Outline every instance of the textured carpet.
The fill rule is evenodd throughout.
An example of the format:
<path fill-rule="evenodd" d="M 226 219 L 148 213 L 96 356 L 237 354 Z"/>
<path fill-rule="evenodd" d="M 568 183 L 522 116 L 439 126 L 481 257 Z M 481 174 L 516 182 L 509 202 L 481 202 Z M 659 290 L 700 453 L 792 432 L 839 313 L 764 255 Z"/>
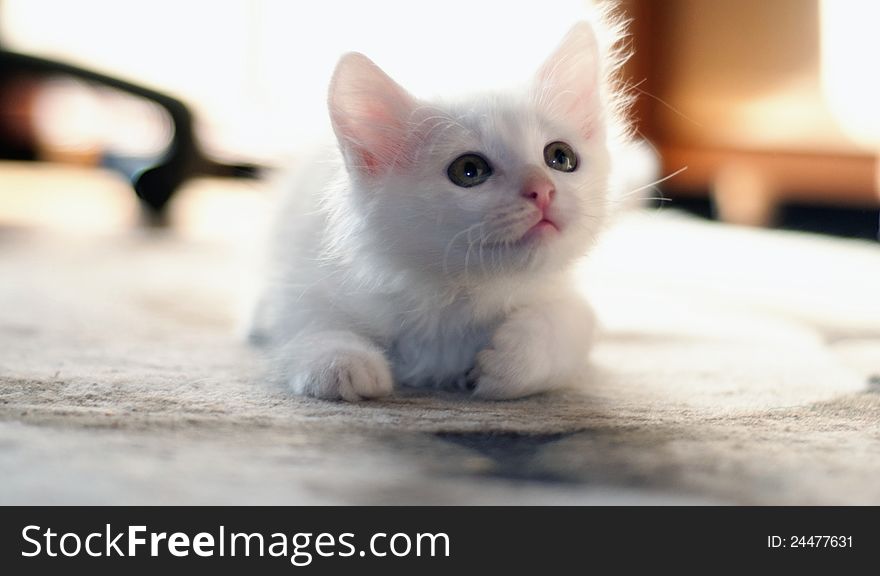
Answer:
<path fill-rule="evenodd" d="M 174 209 L 198 218 L 164 231 L 137 230 L 122 220 L 109 226 L 58 226 L 65 216 L 34 223 L 2 205 L 22 186 L 71 186 L 92 176 L 68 175 L 49 185 L 44 178 L 27 180 L 17 169 L 0 173 L 0 503 L 200 504 L 403 503 L 442 504 L 616 504 L 695 503 L 772 504 L 880 504 L 880 246 L 871 243 L 737 228 L 691 220 L 669 211 L 637 213 L 623 219 L 583 270 L 583 288 L 590 293 L 604 325 L 589 377 L 576 390 L 511 402 L 476 402 L 459 395 L 402 393 L 386 401 L 350 405 L 296 398 L 263 382 L 258 358 L 235 338 L 236 315 L 249 273 L 239 241 L 259 230 L 264 200 L 250 189 L 213 195 L 219 184 L 208 182 L 188 191 Z"/>

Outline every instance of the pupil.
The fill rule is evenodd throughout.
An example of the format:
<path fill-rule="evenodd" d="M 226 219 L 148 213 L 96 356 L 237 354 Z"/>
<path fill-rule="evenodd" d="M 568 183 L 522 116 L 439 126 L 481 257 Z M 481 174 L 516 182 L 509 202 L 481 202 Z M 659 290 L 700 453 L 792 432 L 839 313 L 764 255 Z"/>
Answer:
<path fill-rule="evenodd" d="M 476 165 L 472 162 L 467 162 L 464 166 L 464 174 L 469 178 L 473 178 L 477 176 L 478 171 Z"/>
<path fill-rule="evenodd" d="M 559 149 L 557 149 L 555 156 L 555 162 L 558 164 L 565 164 L 566 162 L 566 156 L 563 150 Z"/>

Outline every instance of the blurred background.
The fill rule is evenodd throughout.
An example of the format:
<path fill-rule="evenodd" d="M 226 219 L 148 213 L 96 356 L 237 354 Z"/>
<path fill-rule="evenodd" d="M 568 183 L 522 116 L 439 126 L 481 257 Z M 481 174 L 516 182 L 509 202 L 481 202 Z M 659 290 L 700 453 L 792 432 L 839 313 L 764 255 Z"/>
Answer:
<path fill-rule="evenodd" d="M 624 3 L 635 20 L 633 30 L 636 54 L 628 73 L 645 92 L 636 104 L 640 130 L 659 148 L 667 173 L 684 165 L 689 169 L 667 183 L 665 189 L 676 205 L 738 224 L 786 227 L 877 239 L 878 153 L 880 149 L 880 79 L 872 64 L 880 53 L 880 38 L 876 33 L 880 5 L 869 0 L 672 0 L 664 3 L 642 0 Z"/>
<path fill-rule="evenodd" d="M 424 96 L 492 87 L 526 79 L 570 27 L 587 12 L 582 0 L 557 0 L 551 9 L 539 1 L 450 1 L 414 4 L 389 0 L 297 2 L 277 0 L 132 0 L 124 3 L 107 0 L 0 0 L 0 223 L 42 220 L 58 226 L 127 226 L 142 218 L 133 188 L 152 214 L 186 211 L 189 219 L 223 230 L 222 211 L 186 203 L 180 190 L 260 190 L 246 179 L 291 161 L 329 130 L 324 101 L 332 66 L 343 52 L 356 49 L 367 54 L 414 93 Z M 873 28 L 880 19 L 880 4 L 865 0 L 625 0 L 621 7 L 633 21 L 630 41 L 636 53 L 623 72 L 640 96 L 634 111 L 639 132 L 658 149 L 665 175 L 688 168 L 661 185 L 665 206 L 749 226 L 776 226 L 877 240 L 879 151 L 880 147 L 880 83 L 874 62 L 880 54 L 880 39 Z M 233 202 L 225 213 L 239 217 L 240 206 Z"/>

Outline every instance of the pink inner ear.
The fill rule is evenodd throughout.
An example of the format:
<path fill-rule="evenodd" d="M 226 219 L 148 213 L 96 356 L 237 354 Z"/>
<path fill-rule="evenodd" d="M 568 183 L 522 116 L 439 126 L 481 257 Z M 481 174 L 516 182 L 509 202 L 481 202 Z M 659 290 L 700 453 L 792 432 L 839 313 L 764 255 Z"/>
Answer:
<path fill-rule="evenodd" d="M 350 118 L 339 124 L 339 128 L 347 142 L 347 148 L 352 156 L 356 166 L 371 176 L 377 176 L 383 172 L 389 167 L 388 163 L 393 161 L 393 157 L 399 155 L 402 150 L 401 141 L 405 139 L 402 128 L 395 125 L 395 120 L 388 117 L 384 109 L 374 105 L 366 105 L 354 118 Z"/>
<path fill-rule="evenodd" d="M 370 174 L 375 176 L 388 169 L 394 164 L 405 161 L 408 136 L 407 120 L 387 113 L 395 111 L 374 105 L 368 107 L 366 113 L 368 120 L 364 120 L 371 126 L 373 142 L 372 147 L 361 151 L 362 162 L 364 167 Z M 402 112 L 404 108 L 398 108 L 397 112 Z"/>
<path fill-rule="evenodd" d="M 582 22 L 577 24 L 571 29 L 555 52 L 547 59 L 538 72 L 536 85 L 539 102 L 547 107 L 551 113 L 561 115 L 578 126 L 581 134 L 586 138 L 590 138 L 596 130 L 596 123 L 600 120 L 599 75 L 598 49 L 593 31 L 589 24 Z"/>
<path fill-rule="evenodd" d="M 353 149 L 349 152 L 351 156 L 348 159 L 350 165 L 355 166 L 361 171 L 371 176 L 378 176 L 383 172 L 381 164 L 376 156 L 363 149 Z"/>
<path fill-rule="evenodd" d="M 409 121 L 416 104 L 414 99 L 366 57 L 359 54 L 347 54 L 339 63 L 330 88 L 329 103 L 333 127 L 349 161 L 350 167 L 370 176 L 378 176 L 393 167 L 399 167 L 408 160 L 409 133 Z"/>

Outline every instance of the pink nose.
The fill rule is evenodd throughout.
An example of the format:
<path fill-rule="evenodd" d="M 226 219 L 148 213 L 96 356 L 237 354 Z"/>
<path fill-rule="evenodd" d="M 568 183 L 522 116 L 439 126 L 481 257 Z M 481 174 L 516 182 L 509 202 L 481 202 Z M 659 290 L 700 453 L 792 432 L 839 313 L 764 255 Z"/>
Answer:
<path fill-rule="evenodd" d="M 522 196 L 534 202 L 539 209 L 543 211 L 550 205 L 555 195 L 555 189 L 552 183 L 545 177 L 541 177 L 528 180 L 523 188 Z"/>

